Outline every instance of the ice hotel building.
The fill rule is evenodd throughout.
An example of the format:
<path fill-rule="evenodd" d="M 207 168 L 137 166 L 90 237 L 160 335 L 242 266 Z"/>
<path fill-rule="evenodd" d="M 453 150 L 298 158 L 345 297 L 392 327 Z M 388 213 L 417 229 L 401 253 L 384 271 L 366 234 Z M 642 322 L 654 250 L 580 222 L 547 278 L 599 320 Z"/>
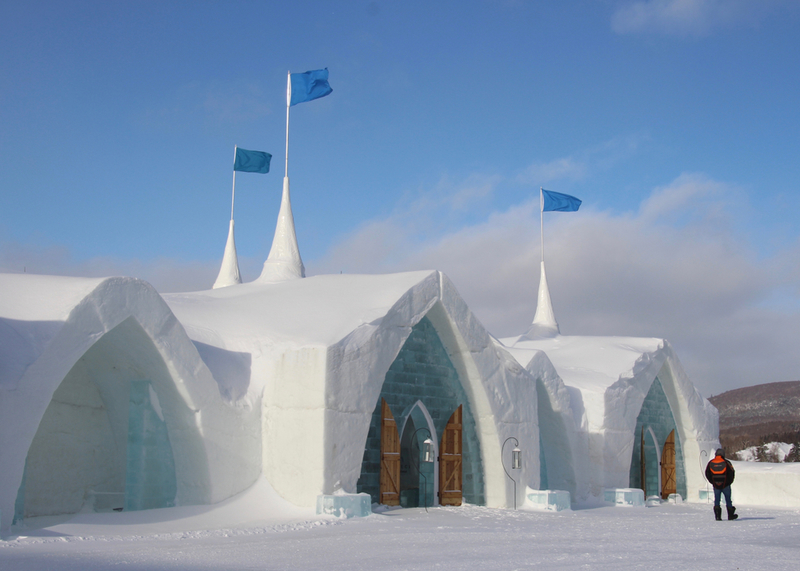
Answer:
<path fill-rule="evenodd" d="M 304 278 L 289 210 L 280 223 L 261 279 L 200 292 L 160 295 L 148 283 L 132 278 L 76 278 L 14 274 L 0 274 L 0 526 L 4 529 L 23 518 L 86 510 L 131 510 L 218 502 L 241 491 L 263 476 L 284 499 L 301 506 L 315 506 L 321 498 L 342 497 L 403 506 L 459 505 L 464 502 L 494 506 L 521 505 L 530 489 L 567 490 L 573 503 L 602 497 L 605 489 L 643 488 L 646 496 L 676 494 L 695 502 L 705 484 L 696 465 L 702 453 L 718 445 L 718 414 L 687 379 L 673 350 L 665 340 L 561 336 L 551 312 L 538 312 L 530 331 L 520 337 L 498 340 L 482 327 L 446 275 L 434 270 L 385 275 L 324 275 Z M 521 467 L 512 469 L 512 449 L 520 450 Z"/>

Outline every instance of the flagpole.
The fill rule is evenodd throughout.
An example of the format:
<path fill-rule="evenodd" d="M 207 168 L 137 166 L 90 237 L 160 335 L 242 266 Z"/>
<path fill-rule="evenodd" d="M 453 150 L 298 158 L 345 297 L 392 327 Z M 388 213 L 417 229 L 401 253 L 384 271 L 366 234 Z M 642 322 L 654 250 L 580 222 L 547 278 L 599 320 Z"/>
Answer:
<path fill-rule="evenodd" d="M 543 187 L 540 187 L 540 235 L 541 257 L 541 262 L 544 263 L 544 255 L 543 232 Z"/>
<path fill-rule="evenodd" d="M 232 221 L 234 217 L 234 211 L 235 189 L 235 182 L 236 172 L 235 167 L 233 171 L 233 181 L 232 196 L 231 217 Z M 237 151 L 237 145 L 235 145 L 234 151 L 234 168 L 235 164 Z"/>
<path fill-rule="evenodd" d="M 288 160 L 289 138 L 289 114 L 291 98 L 291 73 L 290 70 L 287 74 L 287 96 L 286 119 L 286 139 L 285 162 L 285 178 L 288 178 Z"/>

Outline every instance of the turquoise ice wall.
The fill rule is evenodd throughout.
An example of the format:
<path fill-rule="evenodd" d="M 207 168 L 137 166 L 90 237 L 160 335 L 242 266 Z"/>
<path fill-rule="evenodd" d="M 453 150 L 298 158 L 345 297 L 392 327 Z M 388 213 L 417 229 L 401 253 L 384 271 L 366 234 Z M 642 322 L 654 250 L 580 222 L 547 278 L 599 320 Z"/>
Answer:
<path fill-rule="evenodd" d="M 129 419 L 128 424 L 127 463 L 124 511 L 169 507 L 173 507 L 177 490 L 174 460 L 166 425 L 156 408 L 157 404 L 151 399 L 152 390 L 150 380 L 134 380 L 130 384 Z"/>
<path fill-rule="evenodd" d="M 687 496 L 686 489 L 685 466 L 681 443 L 672 412 L 660 381 L 657 377 L 653 382 L 643 403 L 638 417 L 634 435 L 634 443 L 630 473 L 630 487 L 641 488 L 641 436 L 643 426 L 645 431 L 646 490 L 645 496 L 660 495 L 658 484 L 660 469 L 657 460 L 656 448 L 646 428 L 651 427 L 655 433 L 659 446 L 658 454 L 660 455 L 665 441 L 671 431 L 675 430 L 676 473 L 677 491 L 685 500 Z"/>
<path fill-rule="evenodd" d="M 539 444 L 539 450 L 540 472 L 540 484 L 539 489 L 545 490 L 549 488 L 549 483 L 548 479 L 546 461 L 544 444 L 541 437 L 541 433 L 540 431 Z"/>
<path fill-rule="evenodd" d="M 371 494 L 373 502 L 378 502 L 380 469 L 380 436 L 381 398 L 386 400 L 395 418 L 399 431 L 416 401 L 421 400 L 431 416 L 436 432 L 435 439 L 439 442 L 446 423 L 459 405 L 463 405 L 463 456 L 462 460 L 463 496 L 465 502 L 480 505 L 485 504 L 483 473 L 480 457 L 480 447 L 470 406 L 457 373 L 432 323 L 424 317 L 414 328 L 385 376 L 380 396 L 374 410 L 367 438 L 360 477 L 358 483 L 358 491 Z M 434 487 L 438 492 L 438 483 Z"/>

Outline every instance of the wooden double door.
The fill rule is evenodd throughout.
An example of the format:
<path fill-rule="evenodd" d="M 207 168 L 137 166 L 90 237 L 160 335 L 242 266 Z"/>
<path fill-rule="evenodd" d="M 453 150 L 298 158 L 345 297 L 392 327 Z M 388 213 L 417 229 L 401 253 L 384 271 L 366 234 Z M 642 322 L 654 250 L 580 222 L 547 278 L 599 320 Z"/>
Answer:
<path fill-rule="evenodd" d="M 462 422 L 463 406 L 459 405 L 448 421 L 441 438 L 439 450 L 439 505 L 461 505 L 463 500 L 462 450 L 463 436 L 463 427 Z M 381 398 L 380 503 L 391 506 L 400 504 L 401 443 L 397 425 L 386 400 Z"/>
<path fill-rule="evenodd" d="M 661 487 L 660 494 L 662 499 L 668 499 L 670 494 L 677 493 L 676 461 L 675 442 L 675 430 L 672 430 L 665 441 L 661 454 Z M 645 430 L 642 426 L 640 447 L 641 453 L 641 488 L 647 495 L 646 482 L 647 475 L 645 455 Z"/>

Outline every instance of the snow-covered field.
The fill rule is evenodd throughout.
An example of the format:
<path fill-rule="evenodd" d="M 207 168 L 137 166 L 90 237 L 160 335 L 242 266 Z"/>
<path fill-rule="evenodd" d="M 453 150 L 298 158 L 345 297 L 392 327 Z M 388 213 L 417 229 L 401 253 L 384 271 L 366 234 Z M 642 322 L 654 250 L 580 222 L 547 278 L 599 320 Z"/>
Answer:
<path fill-rule="evenodd" d="M 388 510 L 365 518 L 348 520 L 314 515 L 312 511 L 287 506 L 264 483 L 221 505 L 106 514 L 80 514 L 60 523 L 56 520 L 30 521 L 24 535 L 0 541 L 0 570 L 34 570 L 177 569 L 190 570 L 289 569 L 362 570 L 385 569 L 649 569 L 745 569 L 749 571 L 797 569 L 800 558 L 800 509 L 739 507 L 740 520 L 715 522 L 710 505 L 668 504 L 649 508 L 597 507 L 557 513 L 475 507 Z"/>
<path fill-rule="evenodd" d="M 758 449 L 762 448 L 766 456 L 778 462 L 782 462 L 786 461 L 787 456 L 791 453 L 794 447 L 793 444 L 778 442 L 772 442 L 759 446 L 753 446 L 736 452 L 735 456 L 738 460 L 751 462 L 758 461 Z"/>

